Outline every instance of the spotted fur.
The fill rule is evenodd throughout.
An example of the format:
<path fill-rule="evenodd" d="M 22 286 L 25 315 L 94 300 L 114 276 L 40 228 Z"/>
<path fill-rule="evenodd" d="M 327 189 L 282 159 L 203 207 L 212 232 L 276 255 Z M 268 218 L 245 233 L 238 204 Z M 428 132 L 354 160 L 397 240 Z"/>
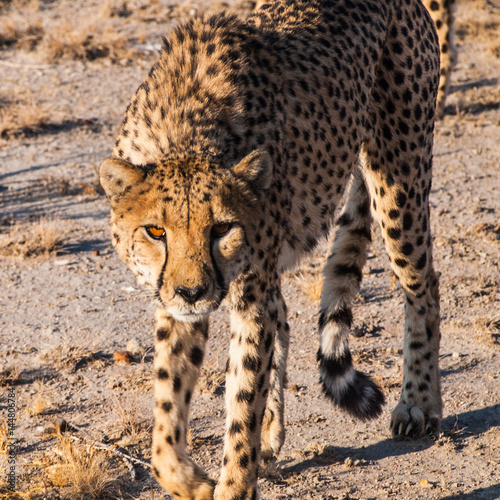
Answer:
<path fill-rule="evenodd" d="M 289 341 L 286 307 L 280 288 L 280 273 L 292 266 L 335 226 L 336 236 L 325 269 L 319 320 L 320 345 L 317 356 L 322 388 L 335 404 L 365 421 L 379 415 L 385 398 L 373 380 L 354 369 L 348 343 L 352 317 L 352 301 L 358 291 L 371 234 L 372 216 L 379 222 L 393 268 L 405 292 L 404 374 L 400 401 L 392 414 L 391 427 L 394 435 L 418 435 L 439 429 L 442 411 L 438 365 L 439 333 L 438 283 L 433 269 L 429 216 L 434 116 L 439 79 L 439 44 L 431 17 L 418 0 L 281 0 L 262 7 L 245 22 L 225 15 L 192 19 L 176 29 L 166 41 L 160 58 L 130 102 L 111 156 L 101 167 L 101 180 L 111 204 L 111 224 L 114 246 L 142 283 L 153 289 L 158 303 L 155 345 L 155 419 L 152 460 L 154 476 L 176 499 L 256 499 L 259 460 L 275 460 L 285 438 L 283 389 Z M 216 484 L 186 454 L 186 435 L 190 400 L 204 355 L 208 329 L 208 315 L 224 301 L 231 312 L 231 338 L 226 378 L 227 421 L 221 474 Z"/>
<path fill-rule="evenodd" d="M 445 104 L 449 89 L 451 78 L 451 73 L 457 61 L 457 52 L 455 44 L 455 22 L 456 0 L 423 0 L 424 4 L 429 11 L 435 23 L 440 44 L 441 64 L 439 89 L 437 99 L 437 118 L 443 117 Z"/>
<path fill-rule="evenodd" d="M 441 63 L 439 88 L 436 107 L 436 118 L 441 118 L 443 115 L 447 96 L 449 92 L 449 88 L 451 79 L 451 73 L 457 61 L 457 52 L 455 44 L 455 22 L 456 0 L 422 0 L 435 23 L 440 43 Z M 260 9 L 265 3 L 271 3 L 276 0 L 258 0 L 255 5 L 255 9 Z"/>

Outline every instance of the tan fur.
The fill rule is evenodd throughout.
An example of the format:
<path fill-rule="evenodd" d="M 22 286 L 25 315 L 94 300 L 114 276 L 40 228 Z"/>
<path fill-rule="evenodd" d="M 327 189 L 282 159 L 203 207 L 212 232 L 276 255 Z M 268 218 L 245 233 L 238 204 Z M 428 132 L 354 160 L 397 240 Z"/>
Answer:
<path fill-rule="evenodd" d="M 449 88 L 451 79 L 451 73 L 457 61 L 457 50 L 455 44 L 455 22 L 456 0 L 421 0 L 428 10 L 435 23 L 440 43 L 441 55 L 441 72 L 439 88 L 436 107 L 436 118 L 441 118 L 443 115 L 447 96 L 449 92 Z M 258 0 L 255 5 L 255 10 L 259 9 L 265 4 L 269 4 L 276 0 Z"/>
<path fill-rule="evenodd" d="M 178 499 L 256 500 L 259 460 L 275 461 L 285 438 L 283 394 L 289 338 L 285 304 L 280 287 L 280 273 L 294 264 L 336 225 L 336 236 L 325 270 L 319 321 L 320 346 L 317 357 L 323 389 L 336 405 L 364 420 L 379 416 L 385 398 L 373 380 L 353 368 L 349 345 L 353 298 L 359 290 L 373 216 L 380 224 L 391 262 L 405 293 L 404 375 L 400 401 L 391 418 L 393 434 L 418 435 L 440 429 L 441 403 L 438 362 L 439 335 L 439 300 L 437 279 L 433 269 L 429 214 L 434 114 L 439 77 L 439 46 L 431 18 L 418 0 L 392 0 L 382 3 L 371 0 L 280 0 L 264 6 L 245 22 L 233 17 L 196 18 L 176 29 L 166 42 L 161 57 L 130 102 L 111 156 L 101 167 L 101 180 L 110 202 L 113 244 L 140 282 L 153 290 L 157 303 L 155 354 L 155 420 L 152 461 L 155 478 Z M 216 484 L 186 455 L 186 435 L 190 401 L 204 355 L 208 329 L 208 315 L 224 301 L 231 312 L 231 337 L 226 383 L 227 422 L 221 474 Z"/>
<path fill-rule="evenodd" d="M 455 22 L 456 0 L 423 0 L 424 4 L 429 11 L 435 23 L 440 43 L 441 61 L 441 68 L 439 88 L 437 99 L 437 118 L 442 117 L 444 113 L 446 98 L 449 92 L 452 71 L 457 62 L 457 50 L 455 44 Z"/>

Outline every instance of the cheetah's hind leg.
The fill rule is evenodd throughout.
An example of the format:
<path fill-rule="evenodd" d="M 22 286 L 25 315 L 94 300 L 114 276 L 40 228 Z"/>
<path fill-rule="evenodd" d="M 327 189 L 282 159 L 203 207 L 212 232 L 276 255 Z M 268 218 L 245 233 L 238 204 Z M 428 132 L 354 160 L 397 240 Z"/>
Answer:
<path fill-rule="evenodd" d="M 439 77 L 439 45 L 429 18 L 418 2 L 410 2 L 394 20 L 390 27 L 383 58 L 378 67 L 373 94 L 378 97 L 371 102 L 371 137 L 364 143 L 360 157 L 362 170 L 370 195 L 374 216 L 380 224 L 383 238 L 393 270 L 397 276 L 406 296 L 405 308 L 403 381 L 399 403 L 392 414 L 391 429 L 394 435 L 419 436 L 427 432 L 436 432 L 440 428 L 442 405 L 438 363 L 440 338 L 438 281 L 433 268 L 429 200 L 431 189 L 433 137 L 435 106 Z M 401 49 L 401 26 L 408 26 L 411 22 L 418 36 L 413 51 Z M 409 56 L 413 56 L 411 70 L 407 64 Z M 393 91 L 393 84 L 399 88 L 397 93 Z"/>
<path fill-rule="evenodd" d="M 385 400 L 382 392 L 369 376 L 354 369 L 348 343 L 352 320 L 351 304 L 359 290 L 362 274 L 362 269 L 366 260 L 366 249 L 371 240 L 371 218 L 369 197 L 361 174 L 357 169 L 353 175 L 348 198 L 336 223 L 335 240 L 324 270 L 324 282 L 321 300 L 319 325 L 320 347 L 317 356 L 319 363 L 320 376 L 324 392 L 337 405 L 355 417 L 364 420 L 372 419 L 380 415 Z"/>

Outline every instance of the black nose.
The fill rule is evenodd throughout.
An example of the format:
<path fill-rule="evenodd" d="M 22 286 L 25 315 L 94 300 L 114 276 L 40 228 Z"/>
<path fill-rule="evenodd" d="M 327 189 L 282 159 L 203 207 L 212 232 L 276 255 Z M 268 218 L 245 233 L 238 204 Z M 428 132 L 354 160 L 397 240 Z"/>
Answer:
<path fill-rule="evenodd" d="M 188 304 L 193 304 L 205 293 L 206 289 L 204 286 L 198 286 L 191 288 L 184 287 L 179 285 L 175 290 L 176 294 L 181 296 Z"/>

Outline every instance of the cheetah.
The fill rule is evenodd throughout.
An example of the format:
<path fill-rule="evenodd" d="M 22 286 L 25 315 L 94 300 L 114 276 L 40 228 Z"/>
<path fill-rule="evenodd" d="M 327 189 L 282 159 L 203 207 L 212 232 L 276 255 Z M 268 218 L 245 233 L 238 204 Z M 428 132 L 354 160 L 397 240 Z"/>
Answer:
<path fill-rule="evenodd" d="M 441 74 L 436 107 L 436 118 L 442 118 L 444 114 L 444 110 L 447 96 L 449 91 L 451 77 L 451 73 L 457 61 L 457 50 L 454 42 L 455 36 L 455 22 L 456 0 L 422 0 L 429 12 L 435 24 L 440 42 L 441 64 Z M 255 5 L 255 9 L 260 9 L 265 3 L 270 3 L 275 0 L 258 0 Z"/>
<path fill-rule="evenodd" d="M 424 4 L 429 11 L 436 27 L 440 43 L 441 65 L 441 70 L 439 87 L 437 99 L 437 108 L 436 117 L 441 119 L 444 114 L 445 103 L 449 90 L 451 77 L 451 73 L 457 61 L 457 52 L 455 44 L 455 22 L 456 0 L 423 0 Z"/>
<path fill-rule="evenodd" d="M 435 108 L 439 81 L 439 43 L 432 19 L 419 0 L 279 0 L 255 12 L 246 21 L 223 14 L 208 18 L 196 17 L 176 28 L 164 42 L 162 53 L 128 106 L 111 155 L 100 167 L 101 182 L 111 205 L 112 243 L 142 284 L 152 289 L 156 300 L 154 410 L 152 469 L 157 481 L 177 499 L 256 499 L 259 463 L 275 461 L 284 441 L 284 386 L 290 331 L 279 277 L 334 229 L 336 235 L 325 265 L 318 324 L 319 338 L 317 361 L 322 389 L 335 405 L 364 421 L 380 416 L 385 396 L 372 379 L 354 368 L 349 347 L 353 300 L 359 289 L 371 233 L 372 217 L 379 222 L 386 248 L 405 294 L 404 367 L 400 400 L 392 413 L 390 427 L 394 436 L 419 436 L 440 429 L 442 408 L 438 361 L 440 336 L 438 279 L 433 267 L 429 212 Z M 230 311 L 231 336 L 226 374 L 226 421 L 222 467 L 217 483 L 186 454 L 189 405 L 205 354 L 209 315 L 223 303 Z"/>

